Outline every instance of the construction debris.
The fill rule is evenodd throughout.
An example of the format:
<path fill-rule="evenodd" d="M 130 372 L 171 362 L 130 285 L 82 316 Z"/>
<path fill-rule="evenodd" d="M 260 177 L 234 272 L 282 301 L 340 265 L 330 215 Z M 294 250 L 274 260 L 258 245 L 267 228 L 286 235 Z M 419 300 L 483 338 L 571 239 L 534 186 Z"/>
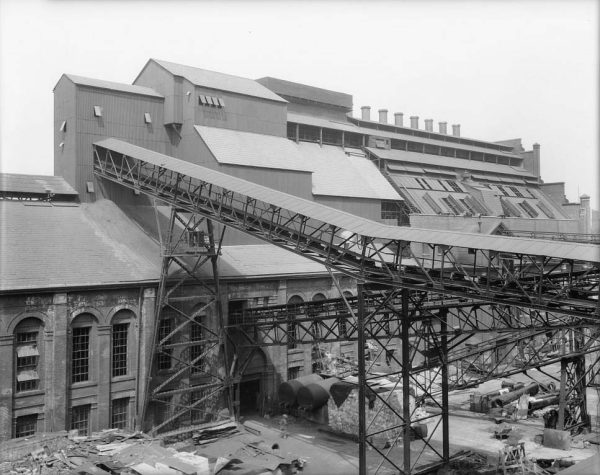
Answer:
<path fill-rule="evenodd" d="M 263 473 L 295 471 L 305 463 L 300 457 L 279 455 L 276 443 L 256 437 L 256 431 L 250 432 L 232 421 L 225 421 L 194 431 L 189 443 L 179 442 L 167 448 L 163 439 L 153 438 L 141 432 L 130 433 L 116 429 L 105 430 L 88 436 L 79 436 L 72 432 L 62 431 L 58 433 L 40 434 L 28 438 L 16 439 L 0 443 L 0 473 L 10 475 L 57 475 L 61 474 L 84 475 L 215 475 L 219 473 L 244 473 L 248 472 Z"/>

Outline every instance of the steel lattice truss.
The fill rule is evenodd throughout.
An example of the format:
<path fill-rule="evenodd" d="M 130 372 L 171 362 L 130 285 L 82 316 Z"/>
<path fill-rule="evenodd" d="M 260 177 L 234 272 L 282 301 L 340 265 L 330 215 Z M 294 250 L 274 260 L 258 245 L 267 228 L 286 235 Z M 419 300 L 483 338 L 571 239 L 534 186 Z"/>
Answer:
<path fill-rule="evenodd" d="M 155 327 L 153 332 L 154 352 L 150 352 L 152 377 L 148 379 L 146 391 L 148 402 L 158 406 L 164 417 L 151 428 L 153 433 L 196 422 L 202 422 L 223 407 L 231 406 L 228 377 L 222 369 L 227 367 L 226 340 L 223 335 L 223 318 L 220 301 L 217 262 L 223 235 L 216 239 L 211 221 L 197 215 L 172 207 L 167 228 L 163 235 L 159 226 L 162 254 L 162 269 L 157 298 Z M 203 273 L 205 266 L 210 268 Z M 159 215 L 156 207 L 158 223 Z"/>
<path fill-rule="evenodd" d="M 288 209 L 277 203 L 270 203 L 137 158 L 95 146 L 94 171 L 96 175 L 144 193 L 191 212 L 240 230 L 255 237 L 321 263 L 364 282 L 378 282 L 398 287 L 426 290 L 500 304 L 559 311 L 564 314 L 584 316 L 596 316 L 600 314 L 598 297 L 600 268 L 598 262 L 593 263 L 536 254 L 501 252 L 491 249 L 467 249 L 458 242 L 454 246 L 426 244 L 422 252 L 414 248 L 414 244 L 406 241 L 367 235 L 341 228 L 324 221 Z"/>
<path fill-rule="evenodd" d="M 100 146 L 94 146 L 95 174 L 168 203 L 180 212 L 218 222 L 318 262 L 335 271 L 354 277 L 359 283 L 359 297 L 293 308 L 289 306 L 259 309 L 234 321 L 237 331 L 242 333 L 249 346 L 285 344 L 293 342 L 356 340 L 360 350 L 369 342 L 384 353 L 392 340 L 401 340 L 401 354 L 386 355 L 401 369 L 392 375 L 402 396 L 402 410 L 394 409 L 389 402 L 392 392 L 378 393 L 372 390 L 370 364 L 364 351 L 358 351 L 360 471 L 366 473 L 366 449 L 368 444 L 381 455 L 381 463 L 405 473 L 415 473 L 425 452 L 446 463 L 449 459 L 448 392 L 450 387 L 469 387 L 494 378 L 561 361 L 564 382 L 561 400 L 568 411 L 562 412 L 564 427 L 585 425 L 585 382 L 593 377 L 597 363 L 586 370 L 583 355 L 599 351 L 599 263 L 530 253 L 467 248 L 457 241 L 454 245 L 423 243 L 374 236 L 340 227 L 285 207 L 284 203 L 270 202 L 172 170 L 159 163 L 116 152 Z M 371 393 L 395 414 L 384 432 L 395 436 L 386 450 L 375 442 L 382 429 L 374 430 L 367 419 L 365 397 Z M 172 388 L 160 382 L 150 393 L 155 398 L 168 393 L 189 393 L 189 382 L 183 377 L 197 361 L 183 357 L 176 377 L 185 387 Z M 414 426 L 430 421 L 435 430 L 412 445 L 422 448 L 416 455 L 410 452 Z M 159 296 L 161 308 L 169 305 L 169 265 L 164 265 Z M 233 381 L 222 369 L 229 367 L 224 359 L 216 378 L 205 383 L 223 389 Z M 502 336 L 494 341 L 469 347 L 467 343 L 475 335 L 487 332 Z M 411 388 L 433 408 L 424 415 L 411 404 Z M 193 409 L 189 401 L 183 401 L 161 428 Z M 566 335 L 578 335 L 578 346 L 556 348 L 556 342 Z M 164 259 L 188 269 L 187 279 L 198 279 L 194 268 L 171 256 Z M 172 334 L 155 341 L 158 352 L 168 350 Z M 214 237 L 210 260 L 213 266 L 213 285 L 218 287 Z M 222 347 L 227 339 L 216 331 L 208 342 Z M 528 344 L 542 332 L 547 338 L 544 344 L 533 347 Z M 179 330 L 192 323 L 191 315 L 183 314 Z M 377 292 L 363 292 L 363 282 L 376 287 Z M 403 456 L 399 457 L 394 446 L 401 439 Z M 518 356 L 508 365 L 504 360 L 515 352 Z M 441 443 L 432 437 L 441 429 Z"/>

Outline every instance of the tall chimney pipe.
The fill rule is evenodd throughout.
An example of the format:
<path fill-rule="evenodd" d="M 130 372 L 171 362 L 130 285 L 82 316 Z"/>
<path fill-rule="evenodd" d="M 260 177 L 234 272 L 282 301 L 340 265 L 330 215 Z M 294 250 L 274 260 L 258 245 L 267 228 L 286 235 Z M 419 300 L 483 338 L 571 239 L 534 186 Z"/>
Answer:
<path fill-rule="evenodd" d="M 403 113 L 401 112 L 396 112 L 394 115 L 394 121 L 396 126 L 403 127 Z"/>
<path fill-rule="evenodd" d="M 460 137 L 460 124 L 453 124 L 452 126 L 453 132 L 453 136 L 458 137 Z"/>
<path fill-rule="evenodd" d="M 362 106 L 361 109 L 361 116 L 362 120 L 370 121 L 370 113 L 371 107 L 369 106 Z"/>
<path fill-rule="evenodd" d="M 379 109 L 378 114 L 379 112 L 379 122 L 383 124 L 387 124 L 387 116 L 388 110 L 386 109 Z"/>
<path fill-rule="evenodd" d="M 425 119 L 425 130 L 429 132 L 433 132 L 433 119 Z"/>
<path fill-rule="evenodd" d="M 420 128 L 419 127 L 418 122 L 419 121 L 419 117 L 417 116 L 411 116 L 410 118 L 411 128 L 416 129 Z"/>
<path fill-rule="evenodd" d="M 442 134 L 447 134 L 447 122 L 439 122 L 439 133 Z"/>

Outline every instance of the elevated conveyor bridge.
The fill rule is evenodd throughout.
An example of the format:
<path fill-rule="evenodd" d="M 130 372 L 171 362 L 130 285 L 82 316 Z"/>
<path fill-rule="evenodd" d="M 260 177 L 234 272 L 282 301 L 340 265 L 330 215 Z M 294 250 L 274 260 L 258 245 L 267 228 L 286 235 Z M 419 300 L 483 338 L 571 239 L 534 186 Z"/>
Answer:
<path fill-rule="evenodd" d="M 441 464 L 450 458 L 448 424 L 449 363 L 456 357 L 459 345 L 474 333 L 490 331 L 511 333 L 507 345 L 519 346 L 520 342 L 545 332 L 578 332 L 579 336 L 558 357 L 571 384 L 561 395 L 561 425 L 572 428 L 585 425 L 585 382 L 595 376 L 581 364 L 583 355 L 596 350 L 600 312 L 599 300 L 600 250 L 595 245 L 388 226 L 114 139 L 105 139 L 94 144 L 94 172 L 98 177 L 115 182 L 166 203 L 173 207 L 169 235 L 163 241 L 163 270 L 157 301 L 158 314 L 169 311 L 175 314 L 175 327 L 162 328 L 157 317 L 154 340 L 157 355 L 150 366 L 176 360 L 169 377 L 147 385 L 145 401 L 171 402 L 175 408 L 153 431 L 163 430 L 225 389 L 231 407 L 231 386 L 235 381 L 233 368 L 240 363 L 226 345 L 232 343 L 219 301 L 217 258 L 222 241 L 210 224 L 217 222 L 325 265 L 331 271 L 345 274 L 358 280 L 358 296 L 350 302 L 345 298 L 333 303 L 335 315 L 320 316 L 314 307 L 306 306 L 305 323 L 301 317 L 293 323 L 304 327 L 306 341 L 327 337 L 335 340 L 356 338 L 360 349 L 370 340 L 375 341 L 383 352 L 393 337 L 401 341 L 401 353 L 389 356 L 400 368 L 397 383 L 403 399 L 402 411 L 396 411 L 397 421 L 385 434 L 395 434 L 389 450 L 372 441 L 381 433 L 370 428 L 365 401 L 371 366 L 362 350 L 358 352 L 359 390 L 359 438 L 360 472 L 366 473 L 366 448 L 368 444 L 381 455 L 381 465 L 406 473 L 418 473 L 423 453 L 439 457 Z M 197 282 L 212 294 L 202 311 L 211 306 L 218 319 L 215 327 L 199 320 L 197 313 L 187 314 L 175 306 L 176 289 L 195 278 L 195 271 L 204 263 L 212 266 L 213 283 Z M 263 331 L 258 340 L 280 345 L 290 341 L 289 322 L 278 317 L 273 307 L 233 326 L 249 335 L 247 341 L 257 343 L 256 331 Z M 416 386 L 439 406 L 439 415 L 418 419 L 409 404 L 411 386 Z M 432 422 L 443 431 L 438 445 L 431 437 L 418 441 L 419 456 L 411 455 L 411 424 Z M 185 328 L 198 328 L 186 351 L 175 357 L 174 337 Z M 424 382 L 414 370 L 418 353 L 427 356 L 425 366 L 439 375 Z M 198 233 L 203 225 L 196 253 L 180 253 L 177 246 L 192 233 Z M 192 372 L 207 376 L 196 386 L 190 386 Z M 378 290 L 376 299 L 365 298 L 364 286 Z M 171 269 L 179 266 L 182 276 L 174 282 Z M 532 367 L 544 358 L 528 359 L 523 367 Z M 389 396 L 376 396 L 390 409 Z M 399 455 L 394 448 L 400 439 L 404 447 Z M 198 365 L 208 357 L 219 364 Z M 478 319 L 479 312 L 489 312 L 491 318 Z"/>

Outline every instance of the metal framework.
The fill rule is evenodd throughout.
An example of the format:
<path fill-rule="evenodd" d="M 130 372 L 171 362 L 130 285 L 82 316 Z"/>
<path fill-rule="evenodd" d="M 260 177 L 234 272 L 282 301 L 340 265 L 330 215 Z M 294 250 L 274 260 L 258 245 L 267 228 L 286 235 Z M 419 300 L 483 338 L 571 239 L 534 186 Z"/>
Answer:
<path fill-rule="evenodd" d="M 94 168 L 97 175 L 171 204 L 179 212 L 224 224 L 323 264 L 358 280 L 359 297 L 304 305 L 303 309 L 286 307 L 259 309 L 234 322 L 243 331 L 249 344 L 288 344 L 291 311 L 301 315 L 292 321 L 301 331 L 303 341 L 355 339 L 358 343 L 360 472 L 367 473 L 365 451 L 369 445 L 381 455 L 381 463 L 402 473 L 418 473 L 425 463 L 444 463 L 449 460 L 448 391 L 450 387 L 468 387 L 489 379 L 560 361 L 564 381 L 561 407 L 570 406 L 562 415 L 564 428 L 585 425 L 585 381 L 594 376 L 585 370 L 583 355 L 598 351 L 597 329 L 600 318 L 598 295 L 600 270 L 595 247 L 563 243 L 528 246 L 518 239 L 432 233 L 434 238 L 406 228 L 395 229 L 349 215 L 153 152 L 110 139 L 94 146 Z M 363 348 L 370 340 L 401 370 L 391 375 L 402 396 L 402 410 L 392 409 L 395 416 L 384 433 L 394 435 L 386 450 L 376 441 L 382 430 L 372 430 L 364 400 L 371 392 L 388 408 L 391 394 L 373 391 L 371 365 Z M 503 336 L 488 345 L 466 346 L 473 335 L 488 332 Z M 556 352 L 552 342 L 565 333 L 579 339 L 578 345 Z M 429 421 L 435 427 L 429 436 L 413 442 L 415 425 Z M 159 300 L 164 308 L 167 279 L 171 272 L 164 266 Z M 428 400 L 428 412 L 418 411 L 412 402 L 411 388 L 421 401 Z M 221 389 L 230 384 L 225 360 L 218 378 Z M 213 265 L 213 284 L 219 286 L 214 243 L 210 260 Z M 401 342 L 400 356 L 386 350 L 393 339 Z M 172 334 L 156 341 L 156 348 L 167 348 Z M 516 352 L 518 365 L 504 365 L 505 358 Z M 528 345 L 544 333 L 546 340 L 541 346 Z M 190 408 L 189 403 L 180 410 L 168 421 L 174 421 Z M 191 323 L 190 315 L 185 315 L 179 329 Z M 226 339 L 219 333 L 215 344 L 223 346 Z M 198 279 L 192 265 L 187 278 Z M 440 427 L 441 443 L 432 437 Z M 402 440 L 402 454 L 397 453 L 396 442 Z M 189 388 L 177 388 L 170 391 L 189 393 Z M 461 371 L 451 371 L 460 362 Z"/>
<path fill-rule="evenodd" d="M 144 406 L 144 412 L 153 404 L 155 411 L 162 415 L 161 420 L 154 423 L 151 429 L 152 434 L 182 425 L 204 422 L 221 408 L 232 409 L 230 379 L 223 369 L 227 367 L 227 340 L 224 336 L 225 323 L 220 301 L 218 268 L 217 261 L 223 238 L 223 232 L 216 238 L 212 222 L 204 217 L 174 207 L 170 209 L 167 226 L 163 233 L 159 209 L 155 201 L 155 209 L 162 253 L 162 268 L 157 297 L 155 327 L 153 333 L 153 351 L 149 353 L 149 366 L 153 376 L 146 381 L 147 402 Z M 141 421 L 146 420 L 146 414 L 142 414 Z"/>

